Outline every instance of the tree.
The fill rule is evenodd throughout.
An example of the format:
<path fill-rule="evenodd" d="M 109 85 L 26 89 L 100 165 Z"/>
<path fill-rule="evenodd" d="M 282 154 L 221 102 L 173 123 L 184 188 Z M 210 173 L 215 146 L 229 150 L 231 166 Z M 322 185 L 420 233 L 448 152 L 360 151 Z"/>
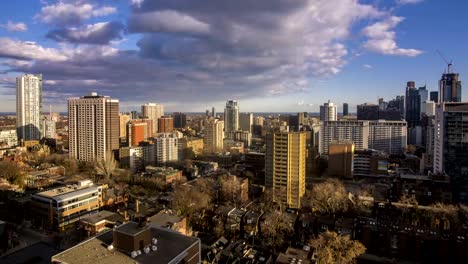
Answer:
<path fill-rule="evenodd" d="M 314 185 L 311 192 L 307 193 L 304 199 L 305 204 L 309 206 L 314 210 L 322 214 L 334 215 L 338 213 L 344 213 L 348 211 L 353 205 L 351 200 L 349 197 L 349 192 L 347 192 L 342 182 L 336 179 L 329 179 L 324 182 Z"/>
<path fill-rule="evenodd" d="M 263 238 L 266 245 L 272 248 L 277 248 L 283 245 L 284 241 L 288 241 L 285 238 L 293 232 L 293 223 L 292 219 L 287 216 L 289 215 L 277 210 L 276 210 L 265 213 L 261 227 L 261 233 Z"/>
<path fill-rule="evenodd" d="M 108 153 L 105 159 L 101 159 L 96 162 L 95 169 L 97 174 L 102 176 L 106 180 L 110 179 L 117 166 L 117 163 L 112 154 L 113 153 Z"/>
<path fill-rule="evenodd" d="M 180 214 L 187 217 L 191 220 L 196 212 L 202 212 L 207 209 L 211 208 L 212 202 L 212 197 L 206 192 L 201 191 L 197 188 L 192 186 L 182 185 L 176 187 L 172 194 L 172 204 L 174 209 L 178 210 Z"/>
<path fill-rule="evenodd" d="M 0 161 L 0 178 L 2 178 L 6 180 L 10 183 L 12 184 L 16 184 L 22 186 L 24 185 L 24 174 L 21 170 L 16 163 L 8 161 Z"/>
<path fill-rule="evenodd" d="M 357 257 L 365 253 L 366 249 L 364 245 L 358 241 L 351 240 L 349 236 L 341 236 L 334 232 L 326 231 L 318 236 L 317 238 L 310 240 L 309 244 L 314 248 L 315 248 L 318 260 L 317 263 L 338 264 L 348 264 L 355 263 Z"/>
<path fill-rule="evenodd" d="M 241 205 L 244 201 L 242 199 L 242 189 L 241 182 L 237 176 L 231 176 L 226 175 L 219 177 L 220 192 L 221 200 L 225 202 L 230 205 L 237 207 Z"/>

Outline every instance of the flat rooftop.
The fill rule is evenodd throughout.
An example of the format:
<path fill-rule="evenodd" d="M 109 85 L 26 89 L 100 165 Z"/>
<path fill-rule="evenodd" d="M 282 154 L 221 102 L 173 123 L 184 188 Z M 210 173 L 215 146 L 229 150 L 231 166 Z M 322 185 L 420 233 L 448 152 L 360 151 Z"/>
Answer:
<path fill-rule="evenodd" d="M 56 188 L 55 188 L 35 194 L 34 195 L 34 196 L 38 196 L 46 198 L 51 198 L 55 200 L 65 200 L 78 195 L 83 195 L 85 194 L 94 192 L 98 190 L 98 186 L 86 186 L 70 185 L 66 185 L 68 186 L 64 186 Z"/>
<path fill-rule="evenodd" d="M 81 221 L 92 224 L 96 224 L 104 220 L 114 221 L 123 221 L 123 217 L 116 213 L 104 210 L 97 213 L 87 217 L 81 219 Z"/>
<path fill-rule="evenodd" d="M 52 256 L 60 252 L 52 246 L 44 242 L 39 242 L 34 244 L 33 244 L 14 252 L 4 256 L 0 258 L 0 263 L 5 264 L 16 264 L 20 263 L 41 264 L 49 264 Z"/>
<path fill-rule="evenodd" d="M 174 224 L 180 222 L 183 218 L 178 216 L 175 212 L 171 211 L 162 210 L 156 214 L 152 216 L 148 219 L 148 224 L 149 226 L 160 227 L 170 227 Z"/>
<path fill-rule="evenodd" d="M 151 251 L 147 254 L 144 253 L 134 258 L 116 249 L 110 250 L 107 247 L 113 243 L 113 231 L 111 230 L 81 243 L 52 257 L 52 260 L 70 264 L 92 263 L 107 264 L 130 264 L 139 263 L 144 264 L 148 263 L 164 264 L 168 263 L 176 258 L 188 248 L 198 242 L 197 238 L 185 236 L 178 233 L 160 228 L 151 227 L 152 237 L 158 238 L 157 251 Z M 119 228 L 131 232 L 138 224 L 133 222 L 122 224 Z"/>

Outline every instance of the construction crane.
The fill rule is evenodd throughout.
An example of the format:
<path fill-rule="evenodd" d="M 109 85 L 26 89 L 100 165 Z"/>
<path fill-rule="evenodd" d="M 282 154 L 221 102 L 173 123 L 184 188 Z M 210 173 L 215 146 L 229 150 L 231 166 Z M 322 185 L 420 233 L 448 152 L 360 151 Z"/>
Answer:
<path fill-rule="evenodd" d="M 436 50 L 436 51 L 439 55 L 445 62 L 447 65 L 447 73 L 450 73 L 450 68 L 453 64 L 453 60 L 448 61 L 442 54 L 439 50 Z"/>

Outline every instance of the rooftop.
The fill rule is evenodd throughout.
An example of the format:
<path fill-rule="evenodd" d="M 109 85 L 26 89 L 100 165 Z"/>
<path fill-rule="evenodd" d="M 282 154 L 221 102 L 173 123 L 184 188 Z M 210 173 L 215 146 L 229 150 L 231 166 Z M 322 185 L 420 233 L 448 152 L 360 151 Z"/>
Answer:
<path fill-rule="evenodd" d="M 171 167 L 160 167 L 150 166 L 146 166 L 145 171 L 146 169 L 146 172 L 159 175 L 167 175 L 180 172 L 180 171 Z"/>
<path fill-rule="evenodd" d="M 50 260 L 53 255 L 59 253 L 56 249 L 50 245 L 44 242 L 40 242 L 33 244 L 14 252 L 0 258 L 0 263 L 5 264 L 30 263 L 33 264 L 46 264 L 50 263 Z"/>
<path fill-rule="evenodd" d="M 189 237 L 167 230 L 160 228 L 151 227 L 152 237 L 157 238 L 157 250 L 142 254 L 134 258 L 116 249 L 109 250 L 108 246 L 112 244 L 113 240 L 113 231 L 111 230 L 81 243 L 52 257 L 52 260 L 69 264 L 80 263 L 119 264 L 132 263 L 130 264 L 139 263 L 145 264 L 148 263 L 168 263 L 174 260 L 188 248 L 198 242 L 198 238 Z M 138 224 L 133 222 L 128 222 L 116 228 L 128 232 L 134 232 Z"/>
<path fill-rule="evenodd" d="M 161 210 L 160 212 L 152 216 L 148 219 L 148 225 L 152 226 L 153 227 L 165 227 L 169 226 L 169 227 L 176 223 L 180 222 L 182 219 L 181 217 L 177 216 L 177 214 L 172 211 L 168 210 Z"/>
<path fill-rule="evenodd" d="M 98 190 L 98 188 L 99 187 L 90 185 L 86 186 L 72 185 L 66 185 L 68 186 L 64 186 L 52 189 L 35 194 L 34 196 L 37 196 L 47 198 L 51 198 L 58 201 L 61 200 L 66 200 L 80 195 L 84 195 L 88 193 L 92 193 Z"/>
<path fill-rule="evenodd" d="M 81 221 L 92 224 L 96 224 L 104 220 L 114 221 L 115 222 L 119 221 L 123 221 L 123 217 L 116 213 L 104 210 L 92 215 L 82 219 Z"/>

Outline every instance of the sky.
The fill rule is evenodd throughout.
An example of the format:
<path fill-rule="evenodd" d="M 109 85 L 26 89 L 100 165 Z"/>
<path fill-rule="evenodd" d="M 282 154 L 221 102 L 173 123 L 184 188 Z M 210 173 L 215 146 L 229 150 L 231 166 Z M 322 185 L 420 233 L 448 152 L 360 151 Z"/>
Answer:
<path fill-rule="evenodd" d="M 0 1 L 0 112 L 15 112 L 15 78 L 25 73 L 43 73 L 43 100 L 45 106 L 51 105 L 55 111 L 65 111 L 67 98 L 82 96 L 93 91 L 119 99 L 121 112 L 136 109 L 145 102 L 156 102 L 165 105 L 166 111 L 203 111 L 213 106 L 221 112 L 227 99 L 238 100 L 241 112 L 317 112 L 320 105 L 329 100 L 339 105 L 347 101 L 352 112 L 356 105 L 366 102 L 375 103 L 378 97 L 390 100 L 404 92 L 407 81 L 414 80 L 419 87 L 425 84 L 429 90 L 438 90 L 438 82 L 447 65 L 437 51 L 449 61 L 453 61 L 453 70 L 459 73 L 462 83 L 468 72 L 467 33 L 468 17 L 468 1 L 459 0 L 202 0 L 23 0 Z M 467 101 L 468 97 L 465 92 L 462 100 Z"/>

